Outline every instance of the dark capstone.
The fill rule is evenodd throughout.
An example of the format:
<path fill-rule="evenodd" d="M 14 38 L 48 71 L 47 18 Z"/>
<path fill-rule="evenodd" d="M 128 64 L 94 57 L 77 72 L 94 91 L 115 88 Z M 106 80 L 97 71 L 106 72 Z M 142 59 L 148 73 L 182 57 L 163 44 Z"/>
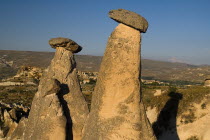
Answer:
<path fill-rule="evenodd" d="M 122 9 L 118 9 L 116 10 L 111 10 L 109 13 L 109 17 L 116 21 L 120 23 L 122 23 L 126 25 L 136 29 L 140 31 L 141 32 L 145 33 L 148 27 L 148 23 L 146 19 L 138 14 L 134 12 L 128 10 Z"/>
<path fill-rule="evenodd" d="M 63 47 L 67 50 L 72 51 L 70 52 L 76 53 L 80 52 L 82 49 L 82 47 L 77 44 L 77 43 L 70 39 L 66 38 L 59 37 L 57 38 L 53 38 L 49 40 L 49 45 L 53 48 L 55 49 L 57 47 Z"/>

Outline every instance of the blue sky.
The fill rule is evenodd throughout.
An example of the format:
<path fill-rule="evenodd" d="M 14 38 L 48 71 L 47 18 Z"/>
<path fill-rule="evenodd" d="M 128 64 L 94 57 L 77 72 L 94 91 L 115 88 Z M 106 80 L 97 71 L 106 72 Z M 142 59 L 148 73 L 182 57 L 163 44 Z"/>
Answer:
<path fill-rule="evenodd" d="M 75 41 L 85 49 L 79 54 L 99 55 L 103 55 L 107 40 L 111 33 L 118 24 L 118 23 L 108 17 L 108 12 L 113 9 L 117 9 L 121 8 L 133 11 L 145 17 L 149 21 L 149 26 L 147 33 L 143 34 L 142 41 L 142 54 L 143 58 L 159 60 L 184 62 L 192 64 L 210 64 L 210 20 L 209 16 L 210 10 L 210 0 L 125 0 L 108 0 L 104 1 L 96 0 L 79 0 L 75 1 L 71 0 L 0 0 L 0 49 L 7 50 L 49 51 L 54 51 L 48 44 L 48 39 L 56 37 L 66 37 Z"/>

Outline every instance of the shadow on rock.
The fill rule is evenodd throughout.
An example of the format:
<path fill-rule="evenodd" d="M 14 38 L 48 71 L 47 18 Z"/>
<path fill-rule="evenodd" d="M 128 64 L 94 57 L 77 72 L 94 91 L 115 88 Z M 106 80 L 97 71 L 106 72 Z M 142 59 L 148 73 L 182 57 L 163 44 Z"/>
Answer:
<path fill-rule="evenodd" d="M 168 95 L 170 98 L 166 103 L 162 110 L 161 110 L 159 114 L 156 122 L 154 122 L 152 126 L 155 134 L 158 140 L 164 140 L 170 137 L 170 140 L 179 140 L 179 137 L 177 133 L 176 122 L 178 110 L 179 102 L 182 99 L 183 95 L 181 93 L 171 92 Z M 170 136 L 164 139 L 164 135 Z"/>
<path fill-rule="evenodd" d="M 68 107 L 67 103 L 64 98 L 63 96 L 68 93 L 69 93 L 69 89 L 67 84 L 61 84 L 60 87 L 61 88 L 58 94 L 58 97 L 63 108 L 64 114 L 65 115 L 67 120 L 66 129 L 66 140 L 73 140 L 72 125 L 72 121 L 69 108 Z"/>

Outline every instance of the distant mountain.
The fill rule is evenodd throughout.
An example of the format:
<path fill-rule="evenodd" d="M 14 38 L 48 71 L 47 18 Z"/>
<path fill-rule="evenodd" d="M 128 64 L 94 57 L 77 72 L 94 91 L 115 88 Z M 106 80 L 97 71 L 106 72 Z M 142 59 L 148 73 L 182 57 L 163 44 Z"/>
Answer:
<path fill-rule="evenodd" d="M 186 64 L 184 63 L 176 63 L 160 61 L 144 59 L 142 61 L 142 75 L 144 79 L 154 79 L 158 80 L 175 81 L 184 81 L 199 82 L 203 82 L 207 75 L 210 75 L 210 66 L 206 65 L 199 66 Z M 10 76 L 14 75 L 14 74 L 20 66 L 25 65 L 37 66 L 40 67 L 45 68 L 49 65 L 52 58 L 53 58 L 54 52 L 44 52 L 22 51 L 0 50 L 0 79 Z M 82 71 L 98 71 L 99 69 L 102 58 L 102 56 L 79 55 L 75 55 L 75 58 L 77 62 L 77 68 Z"/>

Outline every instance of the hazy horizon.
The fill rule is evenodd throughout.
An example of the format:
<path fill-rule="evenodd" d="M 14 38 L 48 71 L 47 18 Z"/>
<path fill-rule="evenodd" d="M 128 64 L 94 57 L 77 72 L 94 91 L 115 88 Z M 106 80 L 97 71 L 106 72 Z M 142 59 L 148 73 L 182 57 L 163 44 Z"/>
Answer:
<path fill-rule="evenodd" d="M 156 59 L 144 57 L 141 58 L 143 59 L 155 61 L 165 62 L 178 63 L 182 63 L 191 65 L 200 66 L 206 66 L 204 65 L 209 66 L 210 66 L 209 64 L 195 64 L 179 61 L 175 61 L 168 59 L 169 60 L 160 59 Z M 4 49 L 0 50 L 1 51 L 19 51 L 34 52 L 41 52 L 50 53 L 54 53 L 55 51 L 56 50 L 48 51 L 35 51 L 21 50 L 2 50 Z M 103 55 L 99 55 L 89 54 L 84 54 L 78 53 L 74 55 L 83 55 L 94 56 L 103 57 Z"/>
<path fill-rule="evenodd" d="M 75 41 L 83 47 L 83 51 L 78 54 L 89 55 L 102 56 L 104 52 L 108 38 L 111 33 L 118 24 L 118 23 L 108 17 L 108 12 L 113 9 L 117 9 L 121 8 L 133 11 L 141 15 L 147 19 L 149 23 L 148 31 L 142 35 L 142 57 L 146 59 L 185 63 L 199 65 L 210 64 L 210 38 L 209 40 L 210 34 L 210 19 L 208 18 L 210 11 L 210 2 L 206 0 L 199 1 L 195 0 L 189 0 L 183 1 L 179 0 L 163 1 L 157 1 L 153 0 L 147 1 L 132 0 L 128 2 L 122 1 L 99 1 L 93 0 L 92 2 L 79 0 L 70 2 L 65 0 L 58 1 L 54 0 L 47 0 L 43 1 L 39 0 L 33 1 L 22 0 L 20 1 L 0 1 L 0 14 L 2 18 L 0 22 L 0 50 L 12 50 L 35 51 L 54 51 L 48 44 L 48 39 L 56 37 L 64 37 L 69 38 Z"/>

